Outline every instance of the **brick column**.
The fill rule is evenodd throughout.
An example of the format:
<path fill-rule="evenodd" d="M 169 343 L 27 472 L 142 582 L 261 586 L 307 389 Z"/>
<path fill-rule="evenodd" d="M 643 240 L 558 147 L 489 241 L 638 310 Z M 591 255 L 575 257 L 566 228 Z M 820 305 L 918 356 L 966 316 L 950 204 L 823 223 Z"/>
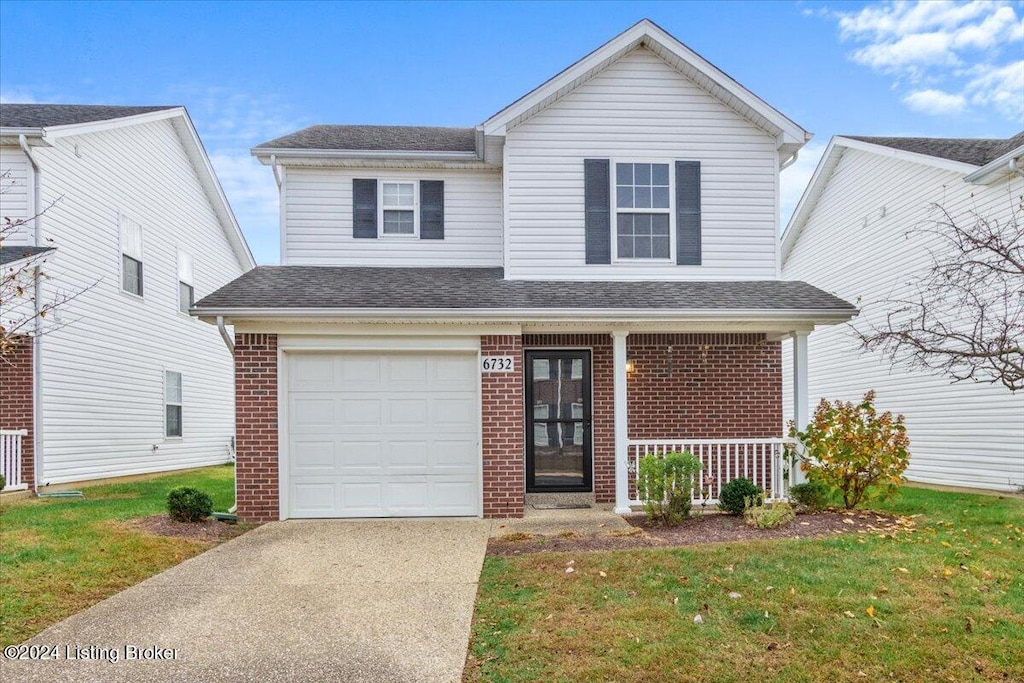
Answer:
<path fill-rule="evenodd" d="M 525 480 L 523 405 L 523 366 L 522 337 L 510 335 L 481 336 L 481 353 L 485 356 L 513 356 L 515 371 L 505 373 L 486 373 L 482 374 L 481 391 L 483 434 L 483 494 L 484 516 L 488 518 L 523 517 Z"/>
<path fill-rule="evenodd" d="M 277 334 L 236 334 L 235 346 L 236 471 L 237 513 L 240 520 L 252 522 L 279 520 L 278 425 L 278 393 Z"/>
<path fill-rule="evenodd" d="M 21 483 L 27 483 L 30 489 L 34 489 L 34 428 L 33 417 L 34 407 L 33 376 L 33 345 L 30 337 L 21 337 L 10 354 L 0 359 L 0 429 L 26 429 L 29 433 L 22 438 L 21 463 Z"/>

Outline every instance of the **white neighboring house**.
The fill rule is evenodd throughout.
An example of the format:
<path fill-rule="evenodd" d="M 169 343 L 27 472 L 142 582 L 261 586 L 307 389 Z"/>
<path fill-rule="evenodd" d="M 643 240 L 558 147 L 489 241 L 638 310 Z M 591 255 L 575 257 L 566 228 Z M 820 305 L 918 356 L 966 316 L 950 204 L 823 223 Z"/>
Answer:
<path fill-rule="evenodd" d="M 45 331 L 22 344 L 13 361 L 0 363 L 0 429 L 23 429 L 21 480 L 30 487 L 223 463 L 233 457 L 234 399 L 232 356 L 218 328 L 201 323 L 187 314 L 192 303 L 254 267 L 255 263 L 185 108 L 18 104 L 0 106 L 0 162 L 3 174 L 0 215 L 28 222 L 4 240 L 0 253 L 7 269 L 19 259 L 48 248 L 38 282 L 40 303 L 65 293 L 79 294 L 44 323 Z M 4 315 L 9 317 L 17 301 L 3 301 Z"/>
<path fill-rule="evenodd" d="M 809 397 L 813 405 L 821 398 L 852 400 L 874 387 L 879 407 L 906 414 L 912 456 L 907 478 L 927 483 L 1008 490 L 1024 485 L 1024 395 L 1015 395 L 1000 385 L 952 382 L 943 376 L 892 365 L 882 354 L 863 352 L 853 329 L 867 330 L 884 319 L 888 300 L 901 297 L 910 278 L 930 266 L 934 238 L 907 232 L 927 220 L 930 205 L 941 204 L 955 217 L 973 212 L 1004 221 L 1024 193 L 1020 168 L 1024 154 L 1024 132 L 1010 139 L 958 139 L 833 137 L 781 240 L 783 277 L 815 284 L 862 307 L 856 322 L 815 330 L 809 337 Z"/>

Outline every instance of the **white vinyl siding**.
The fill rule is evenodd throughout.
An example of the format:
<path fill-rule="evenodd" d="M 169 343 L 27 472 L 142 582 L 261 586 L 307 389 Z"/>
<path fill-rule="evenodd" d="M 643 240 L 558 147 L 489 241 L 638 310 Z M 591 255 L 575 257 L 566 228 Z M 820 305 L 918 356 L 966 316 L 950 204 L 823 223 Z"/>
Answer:
<path fill-rule="evenodd" d="M 928 249 L 937 243 L 921 235 L 906 234 L 926 219 L 929 203 L 940 202 L 957 217 L 972 211 L 991 216 L 1008 215 L 1011 205 L 1024 191 L 1022 179 L 984 187 L 966 184 L 961 174 L 848 148 L 832 174 L 783 267 L 783 277 L 808 282 L 857 304 L 863 312 L 849 324 L 818 329 L 809 336 L 809 393 L 812 410 L 820 398 L 854 400 L 873 387 L 878 393 L 879 408 L 906 414 L 912 455 L 907 477 L 920 482 L 1010 490 L 1024 483 L 1024 394 L 1014 395 L 1000 386 L 970 383 L 952 384 L 943 376 L 891 366 L 881 354 L 862 352 L 853 331 L 883 322 L 887 301 L 904 295 L 907 280 L 930 265 Z M 790 345 L 786 342 L 784 376 L 791 376 Z M 791 387 L 785 382 L 787 416 L 791 414 Z"/>
<path fill-rule="evenodd" d="M 643 47 L 628 54 L 576 90 L 511 130 L 506 137 L 505 156 L 509 230 L 508 277 L 519 279 L 773 279 L 777 277 L 777 153 L 774 138 L 760 130 Z M 585 264 L 583 159 L 639 160 L 671 164 L 678 160 L 701 161 L 702 233 L 702 266 L 679 266 L 667 261 L 643 262 L 639 260 L 602 265 Z"/>
<path fill-rule="evenodd" d="M 0 152 L 0 221 L 8 217 L 12 222 L 22 221 L 23 223 L 13 230 L 5 230 L 3 236 L 4 246 L 21 246 L 34 244 L 34 234 L 31 225 L 24 222 L 31 217 L 32 207 L 31 167 L 28 159 L 18 147 L 1 147 Z"/>
<path fill-rule="evenodd" d="M 42 337 L 43 483 L 58 483 L 200 466 L 229 461 L 234 430 L 233 360 L 216 328 L 179 314 L 179 248 L 194 256 L 197 291 L 212 292 L 243 272 L 172 123 L 160 121 L 55 140 L 53 148 L 36 148 L 42 169 L 42 202 L 46 205 L 61 198 L 45 215 L 44 235 L 52 238 L 56 250 L 48 262 L 44 298 L 60 291 L 88 289 L 56 314 L 64 326 Z M 129 216 L 143 226 L 145 255 L 145 299 L 121 295 L 119 215 Z M 183 418 L 188 438 L 165 441 L 164 369 L 187 369 Z"/>
<path fill-rule="evenodd" d="M 284 192 L 285 242 L 281 260 L 289 265 L 409 266 L 500 266 L 502 262 L 502 198 L 501 178 L 499 170 L 477 169 L 414 170 L 293 167 L 287 169 Z M 377 178 L 383 181 L 416 183 L 420 180 L 444 180 L 444 240 L 395 239 L 383 233 L 383 220 L 378 220 L 378 239 L 354 239 L 352 235 L 352 181 L 356 178 Z M 382 191 L 378 185 L 378 212 L 382 210 Z"/>

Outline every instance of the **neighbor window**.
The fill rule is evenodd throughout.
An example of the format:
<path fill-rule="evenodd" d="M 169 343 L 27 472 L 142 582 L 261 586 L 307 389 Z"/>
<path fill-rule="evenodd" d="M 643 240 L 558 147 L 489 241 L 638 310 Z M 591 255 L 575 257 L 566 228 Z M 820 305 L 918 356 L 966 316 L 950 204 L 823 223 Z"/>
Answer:
<path fill-rule="evenodd" d="M 182 437 L 182 426 L 182 377 L 181 373 L 170 371 L 165 371 L 165 437 Z"/>
<path fill-rule="evenodd" d="M 137 295 L 142 296 L 143 292 L 143 266 L 142 229 L 141 225 L 123 216 L 120 220 L 120 234 L 122 261 L 122 289 L 126 292 Z"/>
<path fill-rule="evenodd" d="M 393 182 L 383 181 L 381 185 L 382 231 L 384 235 L 399 235 L 414 236 L 416 232 L 416 193 L 417 184 L 413 182 Z"/>
<path fill-rule="evenodd" d="M 178 255 L 178 286 L 179 298 L 178 307 L 180 312 L 187 314 L 194 303 L 194 286 L 193 282 L 194 272 L 194 265 L 191 255 L 179 250 Z"/>
<path fill-rule="evenodd" d="M 670 164 L 648 163 L 615 163 L 616 258 L 629 259 L 669 259 L 671 254 Z"/>

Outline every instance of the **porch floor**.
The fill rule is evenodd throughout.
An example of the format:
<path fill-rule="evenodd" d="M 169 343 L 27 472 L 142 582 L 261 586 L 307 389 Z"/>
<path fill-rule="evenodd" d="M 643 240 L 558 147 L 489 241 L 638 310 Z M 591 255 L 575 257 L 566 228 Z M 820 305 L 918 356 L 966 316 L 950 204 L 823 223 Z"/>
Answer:
<path fill-rule="evenodd" d="M 571 535 L 586 536 L 604 534 L 618 530 L 628 531 L 634 528 L 620 516 L 614 513 L 610 504 L 599 504 L 589 508 L 569 509 L 536 509 L 529 505 L 525 507 L 523 519 L 498 520 L 491 526 L 491 537 L 498 537 L 514 534 L 524 534 L 544 536 L 560 536 Z"/>

